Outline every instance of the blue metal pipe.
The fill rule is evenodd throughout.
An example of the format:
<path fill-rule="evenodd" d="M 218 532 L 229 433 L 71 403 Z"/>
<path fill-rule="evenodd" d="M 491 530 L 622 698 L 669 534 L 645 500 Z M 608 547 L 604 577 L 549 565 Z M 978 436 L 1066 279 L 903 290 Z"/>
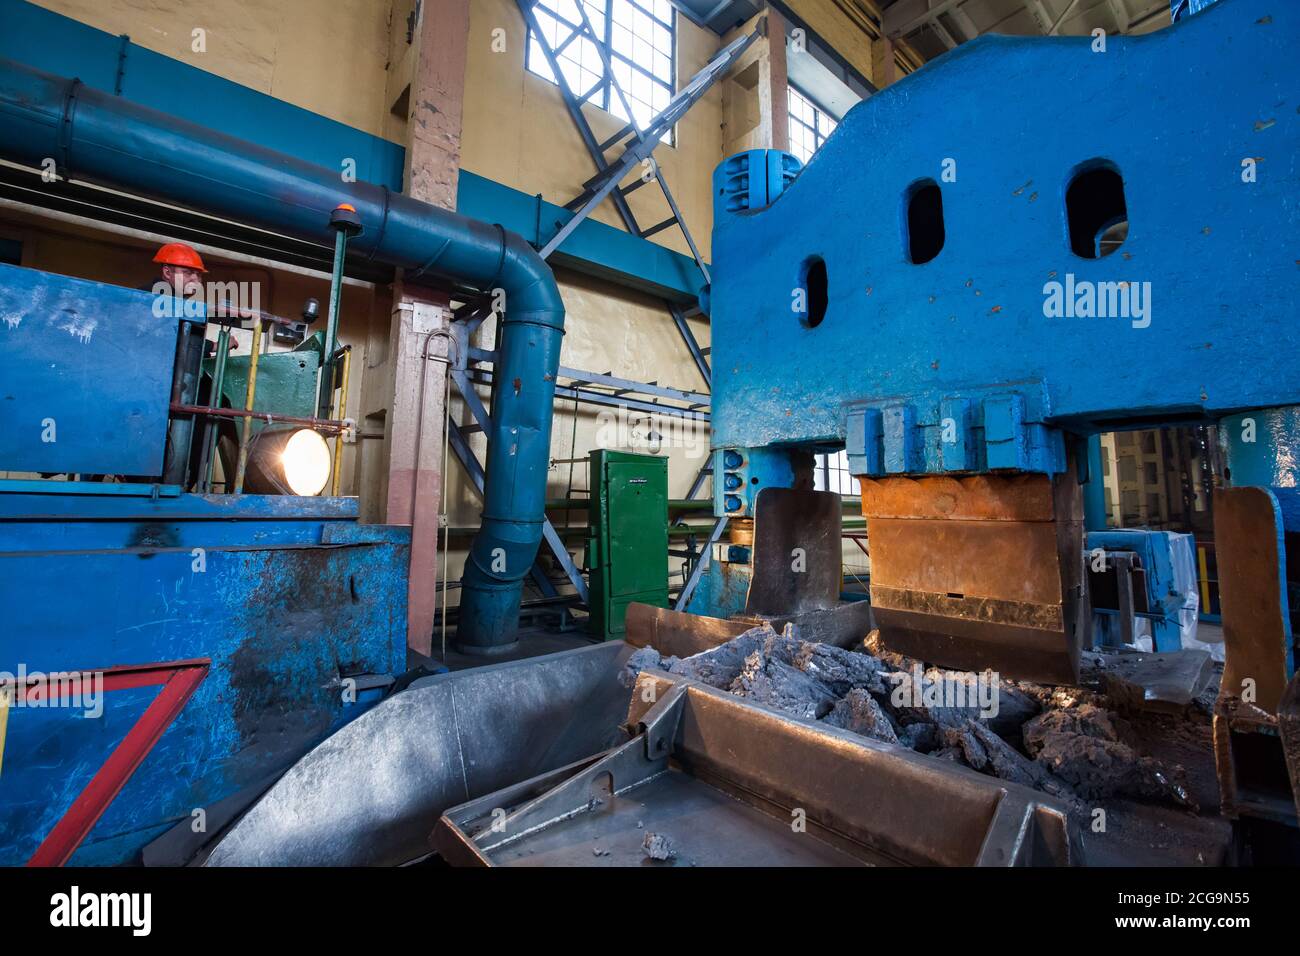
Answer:
<path fill-rule="evenodd" d="M 408 278 L 434 277 L 480 291 L 500 290 L 506 307 L 499 326 L 500 359 L 494 391 L 482 528 L 473 545 L 462 583 L 459 643 L 488 651 L 513 642 L 523 578 L 533 561 L 541 538 L 553 395 L 565 312 L 551 269 L 525 240 L 501 227 L 468 218 L 365 182 L 344 182 L 341 169 L 318 166 L 86 87 L 83 83 L 0 59 L 0 156 L 37 167 L 52 158 L 63 176 L 93 182 L 310 240 L 332 244 L 328 215 L 340 202 L 354 205 L 365 229 L 350 245 L 353 250 L 406 269 Z"/>

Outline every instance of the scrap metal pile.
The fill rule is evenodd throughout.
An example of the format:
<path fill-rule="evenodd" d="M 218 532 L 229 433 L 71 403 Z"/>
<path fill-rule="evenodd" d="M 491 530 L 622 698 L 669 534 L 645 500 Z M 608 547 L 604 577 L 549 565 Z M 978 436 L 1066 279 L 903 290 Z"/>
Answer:
<path fill-rule="evenodd" d="M 797 628 L 788 624 L 780 634 L 765 623 L 713 648 L 686 658 L 664 657 L 652 647 L 642 647 L 627 662 L 624 680 L 630 687 L 640 670 L 651 668 L 690 678 L 776 710 L 910 749 L 1049 794 L 1063 801 L 1075 813 L 1085 813 L 1090 800 L 1114 797 L 1169 803 L 1197 811 L 1183 766 L 1143 755 L 1129 722 L 1104 690 L 1105 659 L 1086 655 L 1085 681 L 1100 688 L 1055 687 L 1001 678 L 994 672 L 962 672 L 933 667 L 880 646 L 874 632 L 855 650 L 798 639 Z"/>

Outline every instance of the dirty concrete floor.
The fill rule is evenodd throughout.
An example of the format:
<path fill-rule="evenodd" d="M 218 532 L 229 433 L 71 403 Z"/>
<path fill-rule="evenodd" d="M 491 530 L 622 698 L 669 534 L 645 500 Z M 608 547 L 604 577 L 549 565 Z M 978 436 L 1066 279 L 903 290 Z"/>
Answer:
<path fill-rule="evenodd" d="M 1097 801 L 1106 812 L 1106 832 L 1085 834 L 1090 866 L 1214 866 L 1226 864 L 1232 839 L 1231 824 L 1219 814 L 1219 791 L 1211 742 L 1209 716 L 1191 718 L 1154 714 L 1138 718 L 1130 717 L 1128 722 L 1139 751 L 1164 763 L 1185 768 L 1188 791 L 1200 808 L 1197 812 L 1166 805 L 1123 799 Z"/>
<path fill-rule="evenodd" d="M 1185 768 L 1188 791 L 1200 808 L 1198 812 L 1131 800 L 1112 800 L 1107 803 L 1107 832 L 1087 834 L 1090 864 L 1108 866 L 1213 866 L 1227 863 L 1232 842 L 1232 825 L 1219 814 L 1219 793 L 1207 709 L 1217 688 L 1223 665 L 1216 665 L 1211 688 L 1201 695 L 1201 707 L 1193 709 L 1188 717 L 1152 714 L 1128 721 L 1139 751 L 1164 763 Z M 1197 636 L 1206 651 L 1223 642 L 1222 626 L 1203 621 L 1198 623 Z"/>
<path fill-rule="evenodd" d="M 432 659 L 444 664 L 452 671 L 529 658 L 587 646 L 594 642 L 582 627 L 568 632 L 556 632 L 533 626 L 526 626 L 519 629 L 519 643 L 508 653 L 492 657 L 464 654 L 455 649 L 455 630 L 448 628 L 446 656 L 442 652 L 440 634 L 435 634 Z"/>

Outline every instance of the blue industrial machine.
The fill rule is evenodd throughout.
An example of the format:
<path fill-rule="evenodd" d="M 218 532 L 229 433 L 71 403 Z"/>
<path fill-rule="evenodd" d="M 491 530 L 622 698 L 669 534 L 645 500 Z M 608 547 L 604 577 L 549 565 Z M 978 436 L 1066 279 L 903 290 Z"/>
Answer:
<path fill-rule="evenodd" d="M 717 515 L 736 525 L 754 519 L 759 490 L 803 481 L 810 453 L 843 447 L 861 487 L 871 546 L 871 602 L 884 643 L 934 663 L 1051 681 L 1077 681 L 1080 645 L 1089 632 L 1082 489 L 1101 480 L 1089 471 L 1088 437 L 1106 431 L 1185 423 L 1218 423 L 1227 445 L 1228 483 L 1214 499 L 1228 661 L 1223 700 L 1248 694 L 1261 717 L 1250 729 L 1267 738 L 1281 692 L 1296 670 L 1285 543 L 1300 527 L 1294 496 L 1300 434 L 1300 369 L 1291 347 L 1300 279 L 1286 241 L 1297 234 L 1294 166 L 1300 135 L 1294 100 L 1300 8 L 1257 0 L 1222 0 L 1160 32 L 1140 37 L 979 38 L 855 107 L 802 171 L 783 155 L 757 150 L 726 160 L 714 174 L 713 411 Z M 720 551 L 689 609 L 719 617 L 732 613 L 746 574 Z M 1227 796 L 1225 809 L 1253 813 L 1249 799 Z M 1220 770 L 1225 773 L 1229 716 L 1223 716 Z M 1272 794 L 1270 814 L 1295 819 Z"/>
<path fill-rule="evenodd" d="M 355 498 L 193 494 L 161 480 L 169 429 L 174 359 L 186 325 L 203 325 L 202 311 L 183 323 L 152 294 L 13 266 L 0 266 L 0 339 L 7 357 L 1 377 L 0 469 L 33 477 L 0 479 L 0 598 L 6 609 L 0 644 L 5 700 L 0 702 L 0 865 L 33 859 L 90 864 L 129 862 L 150 842 L 174 826 L 200 833 L 247 798 L 323 737 L 376 702 L 393 675 L 405 670 L 407 529 L 359 525 Z M 176 699 L 169 678 L 185 671 L 198 680 Z"/>

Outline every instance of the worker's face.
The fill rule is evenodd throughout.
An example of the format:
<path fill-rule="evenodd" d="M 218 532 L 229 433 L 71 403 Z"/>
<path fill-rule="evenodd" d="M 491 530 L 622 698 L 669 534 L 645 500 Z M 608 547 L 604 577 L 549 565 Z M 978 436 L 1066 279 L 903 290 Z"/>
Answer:
<path fill-rule="evenodd" d="M 193 295 L 202 293 L 202 274 L 196 270 L 180 266 L 164 265 L 162 269 L 162 278 L 181 295 Z"/>

